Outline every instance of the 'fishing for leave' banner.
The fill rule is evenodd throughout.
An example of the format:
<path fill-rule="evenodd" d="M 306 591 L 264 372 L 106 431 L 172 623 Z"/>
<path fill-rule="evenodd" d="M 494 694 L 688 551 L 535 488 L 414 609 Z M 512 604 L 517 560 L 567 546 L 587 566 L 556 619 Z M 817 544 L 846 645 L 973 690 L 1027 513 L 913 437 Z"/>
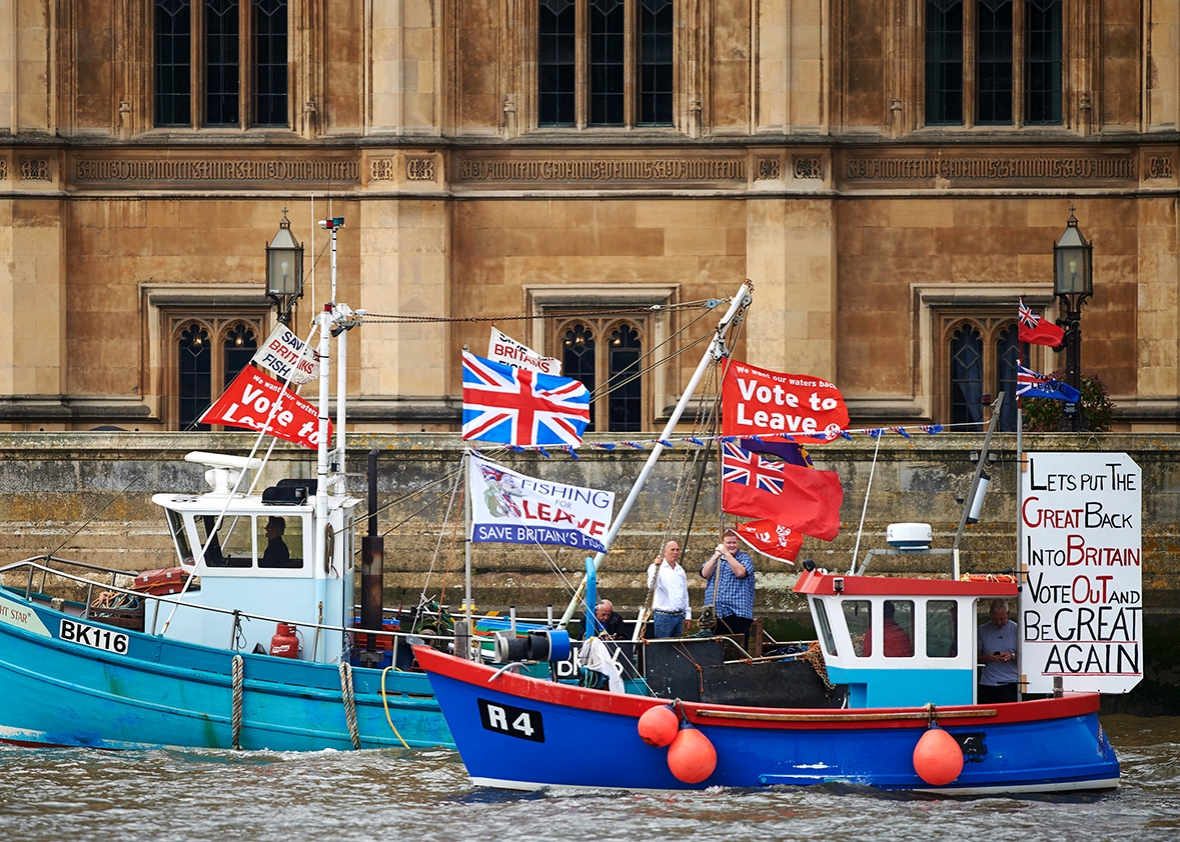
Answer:
<path fill-rule="evenodd" d="M 198 419 L 198 423 L 231 426 L 266 432 L 271 435 L 316 450 L 319 441 L 317 408 L 283 387 L 282 383 L 247 365 L 221 395 Z M 271 412 L 274 402 L 281 403 L 272 416 Z M 329 422 L 328 433 L 330 441 L 332 427 Z"/>
<path fill-rule="evenodd" d="M 469 458 L 468 484 L 471 502 L 473 542 L 531 543 L 554 544 L 598 552 L 604 551 L 602 539 L 606 536 L 612 516 L 614 493 L 535 479 L 490 462 L 472 454 Z"/>
<path fill-rule="evenodd" d="M 758 368 L 735 360 L 727 370 L 723 384 L 722 432 L 728 436 L 747 436 L 777 434 L 820 436 L 833 440 L 849 424 L 849 415 L 841 394 L 831 382 L 811 376 L 781 373 Z"/>

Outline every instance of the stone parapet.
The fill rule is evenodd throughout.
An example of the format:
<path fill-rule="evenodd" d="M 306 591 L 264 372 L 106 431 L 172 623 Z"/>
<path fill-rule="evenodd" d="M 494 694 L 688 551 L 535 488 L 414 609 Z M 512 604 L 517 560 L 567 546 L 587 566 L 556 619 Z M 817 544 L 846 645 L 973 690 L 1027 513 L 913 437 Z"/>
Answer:
<path fill-rule="evenodd" d="M 91 433 L 0 434 L 0 563 L 46 553 L 126 570 L 161 568 L 175 563 L 165 523 L 149 498 L 160 491 L 199 492 L 204 486 L 201 467 L 183 461 L 184 454 L 197 449 L 248 455 L 255 439 L 247 434 Z M 811 448 L 817 467 L 839 471 L 845 490 L 841 534 L 831 543 L 806 538 L 801 556 L 831 570 L 848 570 L 856 547 L 861 561 L 870 548 L 884 548 L 885 527 L 891 522 L 931 522 L 935 548 L 952 546 L 983 436 L 945 433 L 904 438 L 888 432 L 873 463 L 876 442 L 866 436 Z M 370 448 L 379 448 L 379 527 L 386 536 L 385 581 L 387 603 L 412 604 L 422 592 L 457 607 L 463 595 L 462 484 L 456 485 L 463 446 L 455 434 L 360 434 L 349 438 L 349 492 L 364 499 L 366 458 Z M 682 443 L 662 456 L 601 571 L 599 589 L 630 615 L 646 598 L 644 571 L 666 537 L 688 544 L 684 560 L 692 575 L 718 540 L 719 524 L 715 463 L 707 466 L 690 533 L 687 522 L 695 497 L 684 492 L 700 467 L 698 446 Z M 1143 581 L 1147 614 L 1180 614 L 1180 434 L 1074 436 L 1065 434 L 1024 436 L 1025 450 L 1127 451 L 1143 469 Z M 474 597 L 477 610 L 516 608 L 524 615 L 543 616 L 549 604 L 560 614 L 584 566 L 582 554 L 563 547 L 479 544 L 473 548 Z M 979 523 L 967 527 L 962 540 L 963 572 L 998 573 L 1015 566 L 1015 435 L 997 434 L 993 439 L 991 484 Z M 631 447 L 604 449 L 586 446 L 577 461 L 564 454 L 501 454 L 509 466 L 541 478 L 611 490 L 620 504 L 648 454 Z M 796 573 L 791 565 L 758 558 L 757 614 L 770 619 L 798 614 L 803 605 L 791 592 Z M 885 574 L 946 575 L 950 568 L 946 555 L 875 556 L 869 570 Z M 280 443 L 262 480 L 268 484 L 286 475 L 314 476 L 314 457 L 306 451 Z M 704 580 L 689 575 L 693 606 L 702 605 Z M 862 509 L 865 527 L 857 542 Z"/>

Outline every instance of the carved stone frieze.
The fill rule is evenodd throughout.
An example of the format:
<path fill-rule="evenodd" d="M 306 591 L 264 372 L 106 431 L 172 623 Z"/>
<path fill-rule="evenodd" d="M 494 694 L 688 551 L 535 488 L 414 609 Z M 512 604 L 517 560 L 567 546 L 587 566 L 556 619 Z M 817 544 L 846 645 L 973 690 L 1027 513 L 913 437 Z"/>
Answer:
<path fill-rule="evenodd" d="M 310 182 L 355 182 L 359 180 L 359 165 L 357 161 L 345 159 L 231 159 L 211 160 L 207 158 L 111 159 L 79 159 L 74 160 L 73 177 L 76 182 L 228 182 L 251 183 Z"/>
<path fill-rule="evenodd" d="M 586 183 L 595 182 L 746 181 L 746 160 L 742 158 L 712 158 L 684 157 L 649 159 L 571 158 L 573 157 L 525 160 L 462 159 L 458 162 L 457 181 L 483 183 L 508 182 L 547 182 Z"/>
<path fill-rule="evenodd" d="M 940 179 L 962 181 L 987 181 L 994 182 L 1015 181 L 1072 180 L 1125 181 L 1136 179 L 1136 158 L 1132 155 L 1106 156 L 1043 155 L 1017 156 L 981 156 L 968 157 L 911 158 L 897 157 L 850 157 L 844 163 L 844 178 L 849 181 L 916 181 Z"/>
<path fill-rule="evenodd" d="M 7 159 L 0 158 L 0 180 L 7 180 L 8 176 L 8 163 Z"/>

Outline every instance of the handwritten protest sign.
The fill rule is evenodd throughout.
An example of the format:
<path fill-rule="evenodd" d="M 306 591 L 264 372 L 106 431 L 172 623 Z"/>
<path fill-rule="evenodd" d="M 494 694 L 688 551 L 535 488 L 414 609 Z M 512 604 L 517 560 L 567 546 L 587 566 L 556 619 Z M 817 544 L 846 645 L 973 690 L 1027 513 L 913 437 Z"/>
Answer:
<path fill-rule="evenodd" d="M 1142 475 L 1136 463 L 1125 453 L 1072 453 L 1027 453 L 1027 469 L 1021 472 L 1020 513 L 1022 532 L 1020 560 L 1027 577 L 1021 595 L 1019 628 L 1023 638 L 1022 657 L 1029 693 L 1051 693 L 1054 677 L 1061 676 L 1064 690 L 1126 693 L 1142 678 L 1142 578 L 1141 551 Z"/>
<path fill-rule="evenodd" d="M 745 436 L 779 434 L 834 437 L 849 424 L 849 415 L 841 394 L 831 382 L 811 376 L 781 373 L 757 368 L 746 363 L 734 361 L 727 370 L 723 384 L 722 430 L 725 435 Z"/>

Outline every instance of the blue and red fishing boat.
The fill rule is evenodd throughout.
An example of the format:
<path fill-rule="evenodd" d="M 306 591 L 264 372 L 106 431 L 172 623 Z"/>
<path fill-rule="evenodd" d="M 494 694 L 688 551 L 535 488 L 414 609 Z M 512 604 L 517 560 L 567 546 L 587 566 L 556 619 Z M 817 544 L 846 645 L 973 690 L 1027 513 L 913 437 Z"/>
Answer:
<path fill-rule="evenodd" d="M 416 651 L 472 779 L 478 784 L 515 789 L 558 787 L 663 790 L 840 783 L 896 790 L 934 790 L 964 794 L 1056 792 L 1117 787 L 1120 766 L 1097 718 L 1100 696 L 1091 692 L 984 706 L 975 703 L 976 615 L 978 602 L 1017 597 L 1017 585 L 1012 577 L 982 577 L 982 581 L 838 575 L 811 568 L 800 575 L 795 591 L 808 599 L 830 683 L 847 687 L 846 707 L 772 707 L 622 695 L 518 675 L 420 647 Z M 905 628 L 909 645 L 890 644 L 892 623 Z"/>

